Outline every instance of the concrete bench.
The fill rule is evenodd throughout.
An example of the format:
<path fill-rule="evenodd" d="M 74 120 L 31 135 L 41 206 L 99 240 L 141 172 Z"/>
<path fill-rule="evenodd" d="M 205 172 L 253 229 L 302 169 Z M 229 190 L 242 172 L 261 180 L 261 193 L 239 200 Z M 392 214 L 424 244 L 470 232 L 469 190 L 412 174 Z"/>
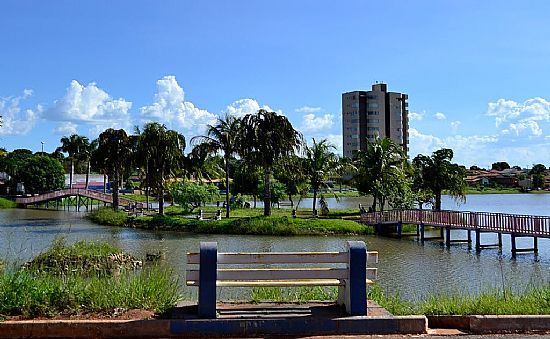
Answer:
<path fill-rule="evenodd" d="M 216 318 L 216 286 L 245 287 L 285 287 L 308 286 L 338 286 L 338 304 L 345 305 L 346 311 L 351 315 L 367 315 L 367 301 L 366 297 L 367 287 L 376 277 L 376 268 L 367 268 L 367 262 L 372 263 L 378 262 L 378 252 L 367 252 L 365 243 L 361 241 L 348 241 L 346 252 L 271 252 L 249 253 L 217 253 L 217 242 L 200 242 L 200 253 L 187 253 L 186 285 L 199 287 L 198 313 L 201 318 Z M 227 264 L 234 266 L 231 268 L 220 268 Z M 266 268 L 257 268 L 258 265 L 270 265 Z M 199 265 L 199 268 L 190 268 L 191 265 Z M 246 265 L 256 265 L 256 267 L 246 267 Z M 273 267 L 281 264 L 285 267 Z M 240 268 L 233 268 L 236 264 Z"/>
<path fill-rule="evenodd" d="M 278 203 L 278 208 L 291 208 L 295 205 L 292 202 L 288 201 L 281 201 L 279 202 Z"/>
<path fill-rule="evenodd" d="M 199 210 L 199 212 L 197 216 L 195 217 L 199 220 L 221 220 L 221 210 L 217 210 L 216 212 L 204 212 L 203 210 Z"/>

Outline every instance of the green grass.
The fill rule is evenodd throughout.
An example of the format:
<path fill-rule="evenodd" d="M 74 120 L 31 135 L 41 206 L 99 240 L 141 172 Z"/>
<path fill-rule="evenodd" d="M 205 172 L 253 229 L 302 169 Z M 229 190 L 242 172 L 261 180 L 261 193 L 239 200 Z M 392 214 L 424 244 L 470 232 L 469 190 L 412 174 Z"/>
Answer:
<path fill-rule="evenodd" d="M 280 236 L 303 235 L 353 234 L 373 234 L 373 228 L 349 220 L 339 219 L 326 219 L 322 218 L 316 219 L 311 218 L 307 219 L 298 218 L 294 219 L 288 216 L 279 216 L 265 217 L 261 216 L 249 217 L 233 217 L 229 219 L 224 218 L 220 221 L 210 220 L 198 220 L 179 216 L 169 215 L 163 216 L 148 216 L 136 218 L 134 221 L 138 227 L 149 228 L 186 231 L 205 234 L 232 234 L 255 235 L 276 235 Z"/>
<path fill-rule="evenodd" d="M 110 312 L 115 308 L 129 309 L 134 308 L 146 309 L 160 314 L 173 307 L 179 298 L 178 289 L 178 281 L 169 269 L 162 266 L 154 265 L 139 269 L 118 270 L 115 275 L 106 264 L 114 253 L 120 257 L 122 250 L 105 243 L 96 243 L 81 241 L 68 247 L 62 239 L 57 239 L 50 248 L 21 267 L 13 267 L 0 272 L 0 316 L 22 316 L 26 318 L 53 316 L 60 314 L 69 315 L 91 312 Z"/>
<path fill-rule="evenodd" d="M 5 273 L 0 276 L 0 314 L 6 316 L 13 316 L 20 315 L 27 318 L 65 314 L 75 314 L 89 312 L 102 312 L 111 311 L 115 308 L 140 308 L 162 313 L 173 307 L 178 299 L 177 283 L 169 270 L 156 267 L 152 267 L 140 272 L 128 272 L 119 276 L 103 276 L 85 277 L 78 275 L 60 276 L 48 274 L 42 274 L 23 270 Z"/>
<path fill-rule="evenodd" d="M 527 315 L 550 314 L 550 284 L 543 287 L 533 287 L 521 292 L 517 292 L 489 289 L 478 294 L 459 293 L 451 294 L 433 294 L 422 300 L 415 301 L 403 300 L 398 294 L 392 295 L 386 294 L 377 284 L 368 289 L 368 298 L 373 300 L 394 315 L 412 315 L 416 314 L 433 315 L 487 315 L 491 314 L 502 315 L 523 314 Z M 333 287 L 301 287 L 299 288 L 254 288 L 252 292 L 252 301 L 257 302 L 270 300 L 280 302 L 302 302 L 337 299 L 337 289 Z"/>
<path fill-rule="evenodd" d="M 0 198 L 0 209 L 13 208 L 17 207 L 16 206 L 16 203 L 13 201 L 8 199 L 2 198 Z"/>
<path fill-rule="evenodd" d="M 120 197 L 135 201 L 140 202 L 146 202 L 146 195 L 144 194 L 131 194 L 125 193 L 120 195 L 122 196 Z M 149 201 L 150 203 L 155 202 L 157 202 L 157 199 L 153 196 L 149 196 Z"/>
<path fill-rule="evenodd" d="M 79 241 L 69 246 L 66 245 L 64 238 L 57 238 L 52 244 L 49 249 L 38 255 L 24 265 L 25 269 L 37 272 L 45 272 L 58 275 L 73 274 L 109 274 L 126 269 L 132 270 L 137 260 L 131 256 L 122 252 L 121 250 L 109 244 L 105 243 L 83 241 Z"/>
<path fill-rule="evenodd" d="M 120 211 L 115 211 L 110 207 L 103 207 L 91 211 L 87 216 L 92 222 L 103 225 L 112 226 L 125 226 L 128 220 L 128 216 L 126 212 Z"/>

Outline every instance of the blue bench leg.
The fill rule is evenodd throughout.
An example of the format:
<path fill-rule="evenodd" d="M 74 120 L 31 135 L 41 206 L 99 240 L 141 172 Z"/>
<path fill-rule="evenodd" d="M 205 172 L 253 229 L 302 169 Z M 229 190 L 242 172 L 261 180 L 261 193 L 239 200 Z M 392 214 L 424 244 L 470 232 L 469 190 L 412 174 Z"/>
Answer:
<path fill-rule="evenodd" d="M 347 313 L 350 315 L 355 316 L 367 315 L 367 296 L 366 291 L 367 285 L 366 281 L 367 253 L 366 246 L 363 241 L 348 241 L 347 245 L 348 249 L 348 269 L 349 275 L 345 282 L 345 286 L 340 286 L 338 301 L 341 304 L 345 304 Z"/>
<path fill-rule="evenodd" d="M 200 242 L 200 255 L 199 278 L 199 291 L 198 314 L 200 318 L 207 318 L 211 319 L 216 318 L 216 291 L 217 269 L 217 242 Z"/>

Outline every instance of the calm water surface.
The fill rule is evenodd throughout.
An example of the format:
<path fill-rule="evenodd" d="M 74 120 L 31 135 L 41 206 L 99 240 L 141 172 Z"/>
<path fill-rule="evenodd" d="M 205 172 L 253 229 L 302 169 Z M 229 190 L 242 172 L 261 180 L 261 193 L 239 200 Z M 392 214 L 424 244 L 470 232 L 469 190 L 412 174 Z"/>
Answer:
<path fill-rule="evenodd" d="M 378 282 L 386 291 L 398 292 L 404 297 L 412 299 L 443 291 L 479 291 L 486 288 L 506 286 L 521 289 L 532 284 L 550 283 L 550 239 L 539 239 L 539 255 L 521 254 L 515 259 L 511 258 L 509 237 L 504 236 L 504 246 L 501 253 L 496 249 L 485 249 L 479 255 L 466 244 L 454 245 L 448 250 L 436 242 L 428 242 L 423 246 L 413 238 L 400 240 L 373 236 L 289 237 L 212 235 L 200 235 L 172 232 L 161 232 L 100 226 L 93 224 L 82 218 L 82 214 L 72 212 L 12 209 L 0 211 L 0 256 L 12 263 L 21 263 L 48 247 L 57 236 L 65 236 L 69 242 L 85 239 L 90 240 L 103 240 L 120 247 L 138 257 L 144 257 L 146 253 L 156 253 L 160 251 L 166 254 L 166 261 L 183 280 L 185 267 L 185 253 L 197 251 L 199 241 L 218 241 L 220 251 L 330 251 L 343 250 L 346 240 L 364 240 L 370 250 L 379 250 L 380 256 Z M 467 210 L 549 215 L 550 195 L 546 194 L 476 195 L 468 196 L 467 202 L 459 206 L 451 199 L 444 197 L 443 208 Z M 329 200 L 329 207 L 355 207 L 360 203 L 369 203 L 363 198 L 346 198 L 337 203 Z M 250 290 L 225 288 L 221 290 L 221 297 L 234 298 L 245 297 Z M 496 240 L 496 234 L 482 234 L 484 244 Z M 528 238 L 518 240 L 518 247 L 529 247 L 533 242 Z M 465 231 L 453 231 L 452 238 L 465 237 Z M 195 292 L 184 288 L 184 295 L 194 296 Z"/>

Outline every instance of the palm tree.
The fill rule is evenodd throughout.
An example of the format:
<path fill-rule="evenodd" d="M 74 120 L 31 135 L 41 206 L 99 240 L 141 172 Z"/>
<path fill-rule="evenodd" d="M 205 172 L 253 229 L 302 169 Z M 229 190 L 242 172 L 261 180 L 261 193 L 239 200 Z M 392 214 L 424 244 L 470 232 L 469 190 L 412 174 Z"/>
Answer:
<path fill-rule="evenodd" d="M 159 207 L 159 214 L 164 215 L 164 196 L 166 179 L 175 176 L 176 172 L 183 168 L 185 143 L 185 137 L 179 133 L 173 130 L 168 130 L 165 125 L 162 125 L 156 122 L 150 122 L 145 125 L 142 133 L 139 137 L 139 149 L 141 154 L 147 167 L 147 171 L 146 175 L 148 184 L 155 189 L 158 195 Z"/>
<path fill-rule="evenodd" d="M 405 159 L 403 148 L 388 138 L 377 138 L 372 142 L 368 142 L 366 151 L 358 151 L 354 154 L 356 158 L 356 166 L 359 172 L 354 179 L 358 189 L 361 193 L 371 194 L 373 198 L 372 210 L 376 211 L 377 202 L 382 211 L 387 199 L 391 194 L 399 194 L 395 189 L 401 187 L 402 182 L 405 178 L 403 171 L 403 166 Z"/>
<path fill-rule="evenodd" d="M 68 137 L 62 137 L 60 141 L 61 141 L 62 146 L 58 147 L 57 150 L 64 153 L 68 153 L 68 158 L 70 161 L 70 179 L 69 188 L 72 188 L 74 172 L 74 162 L 80 159 L 86 151 L 90 145 L 89 140 L 87 137 L 74 134 Z"/>
<path fill-rule="evenodd" d="M 241 123 L 240 119 L 231 115 L 227 115 L 223 118 L 219 118 L 215 126 L 208 125 L 206 135 L 201 136 L 197 136 L 191 139 L 191 143 L 201 144 L 211 152 L 223 152 L 223 156 L 225 168 L 226 205 L 226 218 L 229 218 L 230 214 L 230 187 L 229 183 L 230 163 L 231 158 L 238 152 L 238 145 L 237 141 L 239 134 Z"/>
<path fill-rule="evenodd" d="M 309 180 L 313 194 L 313 201 L 312 212 L 315 213 L 316 207 L 317 194 L 320 187 L 325 184 L 325 181 L 330 173 L 335 169 L 337 161 L 337 156 L 331 151 L 337 149 L 325 139 L 323 139 L 317 143 L 313 138 L 313 146 L 304 145 L 304 153 L 305 157 L 304 161 L 305 173 Z"/>
<path fill-rule="evenodd" d="M 210 147 L 205 142 L 194 146 L 192 150 L 185 159 L 186 165 L 185 165 L 188 176 L 202 183 L 205 180 L 211 182 L 215 179 L 223 178 L 225 175 L 225 171 L 220 165 L 220 161 L 219 157 L 210 156 Z"/>
<path fill-rule="evenodd" d="M 465 200 L 466 181 L 464 179 L 466 175 L 465 170 L 457 164 L 452 164 L 453 150 L 443 148 L 432 153 L 431 156 L 418 155 L 413 160 L 413 164 L 417 172 L 415 176 L 415 182 L 417 190 L 430 191 L 435 198 L 435 210 L 441 210 L 441 196 L 443 190 L 448 190 L 450 196 L 459 200 Z"/>
<path fill-rule="evenodd" d="M 99 134 L 97 151 L 95 153 L 95 160 L 99 168 L 100 168 L 109 176 L 113 198 L 113 209 L 118 211 L 119 201 L 119 183 L 123 172 L 131 156 L 131 147 L 129 139 L 126 133 L 123 129 L 115 130 L 110 128 Z"/>
<path fill-rule="evenodd" d="M 271 215 L 271 176 L 273 167 L 276 162 L 283 157 L 292 154 L 300 147 L 302 138 L 301 134 L 295 130 L 287 118 L 274 112 L 271 112 L 261 109 L 255 114 L 248 114 L 243 119 L 240 137 L 241 153 L 246 160 L 258 165 L 263 169 L 264 175 L 264 215 L 267 216 Z"/>

